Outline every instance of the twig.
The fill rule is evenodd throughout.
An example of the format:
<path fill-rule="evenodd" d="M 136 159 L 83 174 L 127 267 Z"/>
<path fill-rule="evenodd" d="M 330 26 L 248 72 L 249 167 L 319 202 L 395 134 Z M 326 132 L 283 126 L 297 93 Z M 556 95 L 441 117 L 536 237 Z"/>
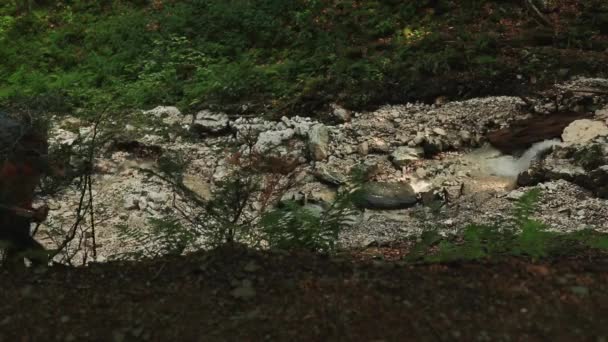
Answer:
<path fill-rule="evenodd" d="M 158 271 L 155 274 L 150 280 L 151 281 L 155 281 L 161 274 L 167 264 L 168 263 L 163 263 L 160 267 Z"/>
<path fill-rule="evenodd" d="M 76 219 L 64 241 L 60 244 L 55 252 L 51 254 L 50 258 L 52 259 L 72 242 L 80 225 L 84 219 L 84 217 L 87 213 L 87 210 L 91 210 L 90 216 L 93 226 L 94 224 L 92 192 L 92 172 L 96 147 L 95 145 L 98 132 L 98 127 L 102 120 L 108 107 L 106 107 L 96 121 L 93 127 L 93 135 L 91 139 L 91 145 L 90 145 L 86 167 L 80 181 L 82 188 L 76 213 Z M 89 198 L 85 207 L 84 203 L 85 196 L 89 193 Z"/>
<path fill-rule="evenodd" d="M 93 260 L 97 261 L 95 260 L 97 259 L 96 238 L 95 223 L 94 212 L 94 205 L 92 189 L 92 179 L 90 179 L 88 183 L 89 202 L 90 212 L 89 210 L 90 216 L 91 229 L 92 241 L 92 250 Z"/>
<path fill-rule="evenodd" d="M 542 24 L 548 27 L 552 27 L 552 23 L 543 14 L 538 8 L 532 1 L 533 0 L 526 0 L 526 3 L 528 6 L 534 13 L 541 23 Z"/>
<path fill-rule="evenodd" d="M 38 232 L 40 225 L 41 227 L 41 222 L 37 222 L 31 234 L 33 238 L 37 233 Z"/>
<path fill-rule="evenodd" d="M 82 227 L 82 226 L 79 227 L 80 233 L 78 243 L 78 245 L 76 251 L 83 250 L 82 263 L 80 264 L 85 265 L 88 258 L 88 251 L 86 247 L 86 241 L 85 243 L 85 247 L 84 249 L 82 248 L 84 239 L 85 239 L 85 233 Z M 76 256 L 76 252 L 72 257 L 72 258 Z"/>
<path fill-rule="evenodd" d="M 602 95 L 608 95 L 608 91 L 589 90 L 577 89 L 570 89 L 571 92 L 588 93 Z"/>
<path fill-rule="evenodd" d="M 76 232 L 79 226 L 85 215 L 88 208 L 84 208 L 84 198 L 87 192 L 86 183 L 81 193 L 78 207 L 76 211 L 76 216 L 77 214 L 76 220 L 70 229 L 68 234 L 61 244 L 58 247 L 54 253 L 51 253 L 50 258 L 52 259 L 64 249 L 75 238 Z M 87 182 L 86 177 L 84 182 Z M 83 207 L 84 211 L 85 214 L 83 214 Z"/>

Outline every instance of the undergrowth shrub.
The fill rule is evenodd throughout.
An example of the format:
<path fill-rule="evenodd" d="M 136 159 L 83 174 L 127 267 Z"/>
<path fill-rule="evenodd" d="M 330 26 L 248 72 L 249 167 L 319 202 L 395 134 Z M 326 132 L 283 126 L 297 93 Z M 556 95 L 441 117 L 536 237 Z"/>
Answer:
<path fill-rule="evenodd" d="M 306 206 L 292 201 L 283 204 L 283 206 L 267 213 L 262 217 L 261 226 L 265 239 L 271 248 L 287 250 L 296 249 L 328 253 L 335 251 L 339 234 L 344 226 L 348 224 L 348 219 L 356 210 L 353 204 L 353 194 L 350 188 L 340 192 L 335 200 L 324 208 L 320 206 Z"/>
<path fill-rule="evenodd" d="M 160 157 L 158 171 L 142 170 L 171 184 L 176 196 L 180 196 L 184 205 L 174 202 L 173 214 L 158 218 L 150 218 L 146 229 L 124 226 L 119 227 L 120 238 L 131 250 L 113 257 L 139 259 L 169 255 L 177 255 L 201 249 L 212 248 L 227 244 L 244 244 L 256 248 L 294 249 L 325 252 L 335 251 L 339 233 L 355 210 L 352 204 L 352 187 L 340 192 L 335 200 L 318 210 L 312 210 L 310 206 L 294 202 L 282 202 L 283 195 L 297 186 L 297 167 L 292 160 L 278 157 L 268 158 L 271 153 L 261 156 L 252 149 L 253 143 L 248 143 L 249 151 L 237 151 L 227 159 L 228 173 L 224 179 L 216 182 L 210 199 L 202 198 L 187 186 L 183 175 L 188 162 L 183 155 L 167 153 Z"/>
<path fill-rule="evenodd" d="M 446 93 L 445 74 L 473 75 L 485 80 L 513 74 L 535 75 L 545 70 L 554 78 L 550 69 L 563 68 L 551 51 L 538 62 L 534 61 L 542 52 L 533 46 L 528 49 L 534 56 L 522 56 L 520 61 L 511 61 L 514 55 L 510 40 L 502 40 L 500 33 L 509 32 L 509 26 L 501 23 L 530 21 L 515 3 L 504 2 L 490 3 L 442 1 L 349 1 L 254 0 L 136 1 L 105 0 L 101 1 L 59 1 L 36 7 L 30 14 L 17 11 L 12 1 L 0 4 L 0 103 L 8 103 L 23 98 L 51 97 L 61 92 L 62 110 L 75 111 L 100 101 L 101 97 L 110 94 L 127 109 L 163 104 L 178 104 L 182 107 L 232 107 L 233 102 L 248 103 L 253 110 L 309 115 L 326 107 L 328 102 L 337 101 L 346 106 L 359 107 L 412 100 L 428 100 Z M 596 46 L 606 40 L 596 32 L 603 21 L 591 10 L 594 6 L 586 6 L 584 15 L 573 20 L 576 26 L 560 25 L 560 29 L 570 27 L 567 37 L 567 46 Z M 438 85 L 426 81 L 434 77 L 442 78 Z M 591 63 L 576 62 L 593 70 Z"/>
<path fill-rule="evenodd" d="M 552 256 L 571 253 L 589 248 L 608 249 L 608 235 L 586 230 L 567 234 L 563 234 L 547 231 L 547 225 L 531 216 L 536 212 L 541 193 L 539 189 L 534 189 L 527 192 L 515 202 L 513 212 L 507 221 L 489 225 L 480 225 L 472 224 L 465 227 L 461 233 L 451 236 L 444 237 L 436 230 L 426 230 L 414 245 L 408 257 L 409 260 L 422 260 L 430 262 L 446 262 L 460 260 L 471 260 L 509 256 L 521 256 L 531 258 L 535 260 Z"/>
<path fill-rule="evenodd" d="M 198 241 L 199 235 L 196 230 L 186 229 L 183 225 L 176 217 L 170 216 L 166 216 L 161 218 L 150 218 L 148 221 L 148 229 L 144 230 L 132 228 L 127 225 L 118 225 L 120 239 L 126 239 L 136 247 L 132 250 L 126 252 L 113 257 L 120 258 L 140 260 L 146 258 L 152 258 L 170 255 L 180 255 L 187 251 L 200 247 Z"/>

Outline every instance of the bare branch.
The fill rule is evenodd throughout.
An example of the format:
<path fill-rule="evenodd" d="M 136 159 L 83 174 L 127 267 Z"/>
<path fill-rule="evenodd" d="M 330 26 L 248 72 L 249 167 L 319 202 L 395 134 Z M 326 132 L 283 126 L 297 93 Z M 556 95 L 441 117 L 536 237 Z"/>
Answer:
<path fill-rule="evenodd" d="M 551 22 L 538 8 L 533 2 L 532 0 L 525 0 L 525 3 L 531 10 L 536 17 L 537 20 L 543 25 L 548 27 L 552 27 L 552 23 Z"/>

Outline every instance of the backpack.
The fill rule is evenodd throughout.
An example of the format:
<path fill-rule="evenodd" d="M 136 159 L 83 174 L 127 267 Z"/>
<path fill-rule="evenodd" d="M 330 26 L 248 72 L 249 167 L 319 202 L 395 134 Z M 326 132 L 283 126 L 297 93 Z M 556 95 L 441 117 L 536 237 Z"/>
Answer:
<path fill-rule="evenodd" d="M 0 111 L 0 206 L 15 206 L 23 208 L 29 208 L 37 185 L 41 176 L 48 167 L 48 145 L 46 132 L 37 129 L 31 124 L 24 120 L 20 120 Z"/>

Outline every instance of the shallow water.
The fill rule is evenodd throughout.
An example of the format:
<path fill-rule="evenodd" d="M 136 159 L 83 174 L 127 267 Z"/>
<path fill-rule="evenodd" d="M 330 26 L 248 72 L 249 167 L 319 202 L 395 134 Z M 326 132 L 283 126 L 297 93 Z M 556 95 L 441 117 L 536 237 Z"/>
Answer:
<path fill-rule="evenodd" d="M 475 177 L 479 177 L 494 176 L 511 178 L 515 179 L 522 172 L 528 169 L 533 161 L 544 151 L 554 146 L 563 144 L 559 139 L 540 141 L 534 144 L 519 156 L 505 155 L 491 146 L 485 146 L 471 152 L 463 157 L 471 163 L 472 167 L 471 174 Z"/>

